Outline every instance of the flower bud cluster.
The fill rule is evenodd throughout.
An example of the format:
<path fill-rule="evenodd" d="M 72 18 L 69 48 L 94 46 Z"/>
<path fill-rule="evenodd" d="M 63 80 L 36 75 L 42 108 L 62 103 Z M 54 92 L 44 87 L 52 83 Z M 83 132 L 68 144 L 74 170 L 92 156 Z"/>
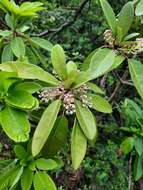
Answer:
<path fill-rule="evenodd" d="M 104 33 L 104 39 L 109 45 L 114 46 L 115 40 L 115 38 L 114 38 L 112 30 L 106 30 Z"/>
<path fill-rule="evenodd" d="M 52 101 L 60 98 L 62 101 L 64 110 L 67 115 L 71 115 L 75 113 L 75 99 L 79 100 L 81 101 L 83 106 L 86 107 L 84 106 L 92 107 L 91 101 L 89 97 L 87 95 L 88 90 L 90 90 L 88 86 L 85 84 L 84 84 L 78 88 L 69 90 L 65 89 L 63 85 L 56 87 L 44 89 L 38 92 L 38 96 L 43 103 L 49 103 L 47 102 Z"/>
<path fill-rule="evenodd" d="M 143 51 L 143 38 L 137 38 L 136 41 L 137 45 L 136 49 L 137 48 L 139 52 Z"/>

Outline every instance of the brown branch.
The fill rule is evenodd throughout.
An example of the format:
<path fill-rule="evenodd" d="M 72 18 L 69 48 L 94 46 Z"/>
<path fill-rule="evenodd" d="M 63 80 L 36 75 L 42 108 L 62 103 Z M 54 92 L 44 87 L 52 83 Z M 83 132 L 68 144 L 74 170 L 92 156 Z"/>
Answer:
<path fill-rule="evenodd" d="M 84 8 L 89 1 L 90 3 L 90 0 L 86 0 L 84 1 L 83 1 L 75 13 L 75 14 L 72 20 L 70 20 L 64 23 L 59 27 L 57 28 L 49 29 L 41 33 L 36 35 L 31 35 L 34 36 L 41 37 L 47 35 L 51 33 L 55 33 L 53 35 L 57 34 L 57 33 L 61 32 L 66 28 L 69 26 L 73 25 L 75 21 L 76 21 L 78 17 L 81 13 Z"/>
<path fill-rule="evenodd" d="M 109 99 L 110 103 L 111 102 L 118 91 L 120 87 L 121 83 L 122 84 L 121 80 L 123 81 L 125 80 L 128 74 L 128 70 L 126 67 L 126 69 L 121 78 L 122 79 L 120 80 L 118 81 L 116 86 L 114 90 Z"/>

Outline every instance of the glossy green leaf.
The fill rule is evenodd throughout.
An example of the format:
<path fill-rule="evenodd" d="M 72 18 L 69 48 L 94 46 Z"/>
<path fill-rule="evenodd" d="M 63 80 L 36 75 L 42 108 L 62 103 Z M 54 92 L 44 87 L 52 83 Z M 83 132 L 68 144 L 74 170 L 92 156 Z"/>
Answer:
<path fill-rule="evenodd" d="M 90 110 L 86 107 L 83 107 L 81 103 L 81 102 L 76 100 L 75 104 L 76 106 L 76 115 L 81 128 L 85 135 L 89 140 L 93 140 L 96 137 L 97 133 L 97 128 L 95 119 L 93 115 Z"/>
<path fill-rule="evenodd" d="M 50 42 L 42 38 L 37 37 L 33 37 L 31 38 L 30 38 L 33 43 L 44 49 L 48 51 L 52 51 L 51 50 L 53 46 Z"/>
<path fill-rule="evenodd" d="M 64 80 L 67 78 L 67 74 L 66 63 L 66 59 L 65 54 L 63 49 L 60 45 L 56 45 L 52 48 L 51 55 L 52 64 L 54 68 L 54 69 L 59 76 L 60 77 Z"/>
<path fill-rule="evenodd" d="M 136 16 L 142 16 L 143 14 L 143 0 L 140 0 L 136 7 L 135 12 Z"/>
<path fill-rule="evenodd" d="M 26 91 L 22 90 L 24 91 L 18 91 L 14 90 L 9 92 L 7 97 L 5 99 L 6 104 L 13 107 L 23 109 L 31 109 L 33 108 L 35 104 L 35 100 L 33 96 Z"/>
<path fill-rule="evenodd" d="M 13 38 L 10 44 L 11 44 L 11 48 L 13 52 L 16 57 L 20 58 L 20 57 L 25 55 L 25 46 L 22 38 L 18 37 L 14 37 L 16 38 Z"/>
<path fill-rule="evenodd" d="M 43 172 L 36 172 L 34 178 L 34 180 L 33 181 L 35 190 L 55 190 L 57 189 L 53 181 L 47 173 Z"/>
<path fill-rule="evenodd" d="M 7 62 L 3 64 L 0 64 L 0 70 L 10 72 L 17 72 L 19 77 L 21 78 L 28 79 L 37 79 L 41 81 L 45 82 L 52 85 L 58 85 L 59 83 L 59 81 L 54 77 L 50 74 L 39 67 L 35 65 L 25 63 L 16 61 L 14 62 Z"/>
<path fill-rule="evenodd" d="M 6 45 L 3 50 L 2 55 L 2 63 L 5 62 L 14 60 L 13 59 L 13 53 L 10 45 Z"/>
<path fill-rule="evenodd" d="M 57 168 L 57 164 L 54 160 L 50 159 L 49 159 L 39 158 L 41 159 L 37 159 L 35 162 L 36 166 L 39 170 L 55 170 L 53 169 Z"/>
<path fill-rule="evenodd" d="M 21 180 L 21 184 L 22 190 L 30 190 L 32 185 L 34 175 L 33 171 L 32 171 L 28 168 L 24 168 L 23 175 L 22 173 Z"/>
<path fill-rule="evenodd" d="M 16 156 L 18 159 L 22 159 L 26 158 L 27 154 L 24 148 L 22 147 L 24 146 L 19 145 L 15 145 L 14 147 L 14 151 L 16 155 Z"/>
<path fill-rule="evenodd" d="M 104 98 L 100 96 L 92 94 L 88 94 L 89 100 L 90 101 L 92 106 L 91 107 L 96 110 L 100 112 L 107 113 L 112 113 L 112 108 L 108 101 Z"/>
<path fill-rule="evenodd" d="M 135 87 L 137 90 L 142 99 L 143 99 L 143 66 L 141 62 L 136 60 L 130 59 L 129 62 L 129 68 L 132 80 L 135 86 Z"/>
<path fill-rule="evenodd" d="M 108 0 L 100 0 L 101 5 L 105 16 L 108 23 L 114 34 L 116 34 L 117 25 L 116 18 L 115 14 L 112 8 L 108 2 L 106 1 Z"/>
<path fill-rule="evenodd" d="M 27 118 L 25 113 L 23 111 L 17 110 L 13 108 L 6 106 L 0 113 L 0 119 L 2 127 L 4 131 L 9 137 L 10 138 L 16 142 L 24 142 L 28 140 L 29 136 L 30 129 L 30 125 Z"/>
<path fill-rule="evenodd" d="M 134 10 L 133 3 L 131 2 L 127 2 L 129 3 L 126 3 L 119 14 L 119 15 L 117 23 L 117 30 L 119 42 L 121 42 L 125 36 L 128 32 L 130 28 L 134 18 Z"/>
<path fill-rule="evenodd" d="M 125 59 L 125 57 L 120 55 L 116 55 L 118 56 L 115 56 L 114 64 L 109 68 L 108 72 L 109 72 L 115 69 L 121 65 Z"/>
<path fill-rule="evenodd" d="M 143 139 L 140 137 L 135 137 L 135 144 L 134 142 L 135 149 L 137 152 L 139 156 L 141 156 L 143 152 Z"/>
<path fill-rule="evenodd" d="M 88 70 L 89 72 L 90 78 L 93 79 L 94 79 L 101 76 L 107 72 L 108 72 L 108 71 L 114 63 L 115 59 L 115 55 L 114 51 L 113 51 L 109 49 L 99 49 L 92 57 L 90 65 Z"/>
<path fill-rule="evenodd" d="M 31 94 L 35 93 L 36 92 L 42 88 L 43 87 L 39 84 L 35 82 L 24 82 L 17 84 L 14 88 L 14 90 L 18 91 L 21 90 L 19 91 L 23 90 L 29 92 Z"/>
<path fill-rule="evenodd" d="M 80 165 L 83 160 L 86 153 L 87 143 L 87 139 L 80 128 L 80 127 L 77 121 L 75 119 L 74 126 L 72 131 L 71 142 L 71 149 L 72 165 L 75 170 L 77 170 L 78 169 Z"/>
<path fill-rule="evenodd" d="M 143 155 L 141 156 L 136 155 L 136 158 L 134 164 L 134 171 L 133 169 L 134 173 L 133 172 L 135 181 L 137 181 L 141 178 L 143 174 L 143 170 L 142 166 L 143 162 Z"/>
<path fill-rule="evenodd" d="M 65 145 L 67 141 L 68 126 L 68 122 L 66 118 L 67 117 L 62 116 L 60 117 L 58 117 L 55 123 L 54 127 L 51 132 L 50 136 L 49 136 L 47 141 L 44 146 L 42 150 L 42 155 L 44 155 L 44 157 L 51 157 L 55 156 L 56 153 L 64 146 L 65 146 Z M 57 143 L 55 143 L 55 138 L 56 140 Z"/>
<path fill-rule="evenodd" d="M 122 143 L 120 147 L 121 147 L 121 150 L 125 153 L 123 154 L 127 154 L 131 152 L 134 147 L 134 144 L 135 142 L 133 137 L 129 137 L 125 139 Z"/>
<path fill-rule="evenodd" d="M 35 156 L 39 153 L 46 142 L 46 141 L 48 138 L 54 126 L 54 124 L 55 122 L 60 108 L 61 102 L 60 100 L 57 100 L 55 101 L 49 105 L 47 109 L 44 112 L 39 122 L 34 134 L 32 144 L 32 152 L 33 156 Z"/>

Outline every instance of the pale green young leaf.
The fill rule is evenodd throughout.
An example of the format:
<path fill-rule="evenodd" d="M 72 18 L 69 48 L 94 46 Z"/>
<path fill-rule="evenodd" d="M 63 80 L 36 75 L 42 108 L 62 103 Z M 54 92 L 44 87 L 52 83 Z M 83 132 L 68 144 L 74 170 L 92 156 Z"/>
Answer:
<path fill-rule="evenodd" d="M 25 46 L 22 38 L 20 37 L 17 37 L 13 38 L 10 44 L 11 46 L 11 48 L 14 54 L 17 58 L 19 58 L 25 55 Z"/>
<path fill-rule="evenodd" d="M 80 165 L 83 160 L 86 153 L 87 143 L 87 139 L 80 128 L 80 127 L 76 119 L 75 120 L 72 132 L 71 141 L 71 149 L 72 165 L 75 170 L 77 170 L 78 169 Z"/>
<path fill-rule="evenodd" d="M 57 189 L 53 181 L 47 173 L 39 171 L 40 172 L 36 172 L 33 180 L 35 190 L 57 190 Z"/>
<path fill-rule="evenodd" d="M 80 71 L 82 72 L 79 72 L 75 81 L 72 85 L 73 88 L 77 88 L 84 84 L 85 83 L 91 80 L 91 78 L 88 72 L 84 71 Z"/>
<path fill-rule="evenodd" d="M 35 65 L 30 64 L 17 61 L 13 62 L 7 62 L 3 64 L 0 64 L 0 70 L 10 72 L 17 72 L 19 77 L 25 79 L 37 79 L 39 80 L 55 86 L 59 84 L 60 82 L 53 76 L 47 72 L 45 71 L 41 68 Z"/>
<path fill-rule="evenodd" d="M 105 16 L 108 23 L 113 33 L 116 34 L 117 25 L 116 18 L 115 14 L 112 8 L 108 2 L 106 1 L 108 0 L 100 0 L 101 5 Z"/>
<path fill-rule="evenodd" d="M 115 59 L 115 55 L 114 51 L 106 48 L 102 49 L 99 49 L 92 57 L 89 67 L 89 70 L 88 68 L 89 75 L 91 79 L 94 79 L 103 75 L 107 72 L 108 72 L 108 71 L 114 63 Z"/>
<path fill-rule="evenodd" d="M 42 38 L 37 37 L 34 37 L 30 38 L 32 42 L 41 48 L 42 48 L 48 51 L 52 51 L 51 50 L 53 46 L 53 44 L 52 44 L 48 41 Z"/>
<path fill-rule="evenodd" d="M 25 113 L 23 111 L 17 110 L 13 108 L 6 106 L 0 113 L 0 119 L 2 127 L 4 131 L 8 136 L 10 138 L 16 142 L 24 142 L 28 140 L 29 136 L 30 129 L 30 125 Z"/>
<path fill-rule="evenodd" d="M 93 140 L 96 137 L 97 133 L 97 128 L 95 119 L 93 115 L 90 110 L 86 107 L 84 107 L 80 101 L 76 100 L 75 102 L 76 108 L 76 116 L 80 125 L 81 128 L 84 133 L 84 134 L 89 140 Z"/>
<path fill-rule="evenodd" d="M 46 141 L 48 138 L 54 126 L 54 124 L 56 120 L 61 104 L 61 101 L 59 100 L 57 100 L 55 101 L 49 105 L 45 111 L 44 112 L 39 122 L 34 134 L 32 142 L 32 152 L 33 156 L 35 156 L 39 153 L 46 142 Z"/>
<path fill-rule="evenodd" d="M 67 78 L 67 73 L 66 64 L 66 60 L 65 53 L 63 49 L 60 45 L 56 45 L 52 48 L 51 55 L 52 64 L 53 66 L 55 71 L 59 76 L 60 77 L 64 80 L 68 79 Z"/>
<path fill-rule="evenodd" d="M 22 173 L 21 180 L 21 186 L 22 190 L 30 190 L 32 185 L 34 174 L 34 172 L 28 168 L 24 168 L 23 175 Z"/>
<path fill-rule="evenodd" d="M 130 59 L 129 62 L 129 68 L 132 80 L 135 86 L 135 87 L 137 90 L 142 99 L 143 99 L 143 66 L 141 62 L 133 59 Z"/>
<path fill-rule="evenodd" d="M 140 0 L 136 7 L 135 12 L 136 16 L 142 16 L 143 14 L 143 0 Z"/>
<path fill-rule="evenodd" d="M 40 158 L 35 161 L 36 167 L 40 170 L 52 170 L 56 169 L 58 165 L 57 165 L 56 161 L 55 161 L 51 159 L 48 159 Z"/>

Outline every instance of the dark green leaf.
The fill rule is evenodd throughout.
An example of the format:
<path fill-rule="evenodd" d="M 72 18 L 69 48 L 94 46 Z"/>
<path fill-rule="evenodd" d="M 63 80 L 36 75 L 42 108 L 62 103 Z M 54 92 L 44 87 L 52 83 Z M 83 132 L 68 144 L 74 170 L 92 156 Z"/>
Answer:
<path fill-rule="evenodd" d="M 31 169 L 26 168 L 25 167 L 22 175 L 21 178 L 21 184 L 22 190 L 30 190 L 32 185 L 34 175 L 33 171 L 29 170 Z"/>
<path fill-rule="evenodd" d="M 48 51 L 52 51 L 51 50 L 53 46 L 50 42 L 42 38 L 37 37 L 33 37 L 31 38 L 30 38 L 33 43 L 44 49 Z"/>
<path fill-rule="evenodd" d="M 27 154 L 24 148 L 20 145 L 15 145 L 14 147 L 14 151 L 16 155 L 16 156 L 18 159 L 22 159 L 26 158 Z"/>

